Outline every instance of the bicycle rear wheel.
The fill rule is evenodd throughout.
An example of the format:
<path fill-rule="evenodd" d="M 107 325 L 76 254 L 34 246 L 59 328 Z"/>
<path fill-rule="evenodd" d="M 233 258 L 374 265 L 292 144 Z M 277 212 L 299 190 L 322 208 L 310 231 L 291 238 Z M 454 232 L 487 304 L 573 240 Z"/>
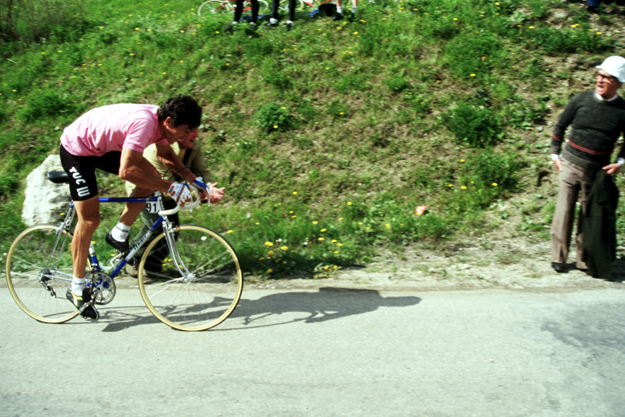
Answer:
<path fill-rule="evenodd" d="M 163 233 L 154 239 L 147 248 L 140 263 L 138 279 L 141 295 L 147 307 L 159 320 L 175 329 L 187 331 L 198 331 L 210 329 L 224 321 L 234 310 L 240 298 L 243 288 L 243 276 L 236 253 L 229 243 L 217 233 L 207 228 L 193 225 L 182 225 L 175 229 L 173 250 L 168 249 L 166 233 Z"/>
<path fill-rule="evenodd" d="M 57 236 L 58 226 L 50 225 L 36 225 L 25 230 L 14 240 L 7 255 L 6 266 L 6 275 L 8 286 L 12 296 L 20 308 L 31 317 L 39 321 L 47 323 L 60 323 L 70 320 L 79 313 L 71 302 L 66 299 L 66 292 L 70 285 L 73 277 L 71 246 L 72 235 L 64 230 L 61 235 Z"/>

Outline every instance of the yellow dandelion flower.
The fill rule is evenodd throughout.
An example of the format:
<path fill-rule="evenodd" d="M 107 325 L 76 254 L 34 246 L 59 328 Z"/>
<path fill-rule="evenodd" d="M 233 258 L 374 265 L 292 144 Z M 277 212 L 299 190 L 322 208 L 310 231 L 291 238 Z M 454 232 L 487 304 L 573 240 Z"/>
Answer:
<path fill-rule="evenodd" d="M 254 224 L 258 225 L 261 223 L 257 222 Z"/>
<path fill-rule="evenodd" d="M 323 241 L 326 240 L 322 237 L 318 238 L 319 241 Z"/>
<path fill-rule="evenodd" d="M 267 272 L 267 273 L 271 274 L 273 272 L 272 269 L 268 269 Z"/>
<path fill-rule="evenodd" d="M 274 254 L 274 251 L 271 250 L 267 252 L 267 255 L 270 256 Z"/>
<path fill-rule="evenodd" d="M 352 202 L 347 202 L 347 205 L 352 205 Z"/>
<path fill-rule="evenodd" d="M 461 189 L 464 190 L 468 187 L 465 186 L 461 186 Z"/>
<path fill-rule="evenodd" d="M 288 249 L 288 247 L 286 246 L 282 246 L 280 249 L 284 251 L 287 251 Z"/>
<path fill-rule="evenodd" d="M 473 73 L 469 75 L 472 77 L 475 77 L 477 75 Z"/>
<path fill-rule="evenodd" d="M 313 221 L 312 223 L 313 225 L 317 225 L 318 223 L 318 221 Z"/>
<path fill-rule="evenodd" d="M 498 185 L 498 184 L 494 182 L 493 184 L 492 182 L 492 186 L 497 187 Z"/>
<path fill-rule="evenodd" d="M 294 190 L 293 195 L 297 195 L 297 193 L 299 192 L 295 191 Z"/>
<path fill-rule="evenodd" d="M 324 228 L 319 231 L 321 232 L 326 232 L 327 229 Z"/>
<path fill-rule="evenodd" d="M 276 125 L 273 126 L 275 130 L 276 129 L 279 127 Z"/>
<path fill-rule="evenodd" d="M 270 247 L 273 246 L 273 243 L 271 242 L 266 242 L 263 244 Z"/>
<path fill-rule="evenodd" d="M 343 246 L 343 244 L 339 243 L 337 243 L 337 246 Z"/>
<path fill-rule="evenodd" d="M 228 230 L 227 233 L 233 233 L 233 230 Z"/>

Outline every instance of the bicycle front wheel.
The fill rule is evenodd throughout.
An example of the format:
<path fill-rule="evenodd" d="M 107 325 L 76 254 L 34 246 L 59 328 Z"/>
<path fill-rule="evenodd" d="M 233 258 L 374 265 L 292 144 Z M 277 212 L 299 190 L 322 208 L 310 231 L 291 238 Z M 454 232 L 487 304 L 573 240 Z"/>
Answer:
<path fill-rule="evenodd" d="M 204 227 L 192 225 L 182 225 L 176 228 L 169 244 L 167 235 L 163 233 L 154 239 L 147 248 L 140 263 L 138 279 L 141 295 L 147 307 L 159 320 L 175 329 L 187 331 L 198 331 L 210 329 L 224 321 L 234 310 L 240 298 L 243 288 L 243 275 L 236 253 L 230 244 L 216 232 Z"/>
<path fill-rule="evenodd" d="M 206 15 L 213 14 L 234 13 L 234 2 L 227 0 L 210 0 L 203 3 L 198 9 L 197 13 L 200 18 L 202 14 Z"/>
<path fill-rule="evenodd" d="M 36 225 L 25 230 L 14 240 L 7 255 L 6 264 L 6 275 L 9 291 L 20 308 L 31 317 L 39 321 L 47 323 L 60 323 L 70 320 L 79 313 L 74 306 L 66 297 L 66 291 L 70 286 L 73 276 L 71 246 L 72 235 L 65 231 L 58 235 L 58 227 L 53 225 Z"/>

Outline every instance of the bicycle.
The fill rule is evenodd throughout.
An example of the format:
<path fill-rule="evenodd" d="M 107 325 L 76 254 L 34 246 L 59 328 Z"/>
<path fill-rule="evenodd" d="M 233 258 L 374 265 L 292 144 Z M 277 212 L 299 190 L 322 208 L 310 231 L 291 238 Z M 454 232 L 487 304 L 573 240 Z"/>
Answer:
<path fill-rule="evenodd" d="M 92 291 L 92 302 L 98 305 L 110 304 L 116 293 L 115 279 L 128 262 L 134 263 L 134 256 L 147 244 L 138 264 L 138 282 L 141 296 L 148 309 L 157 319 L 175 329 L 186 331 L 200 331 L 209 329 L 223 322 L 236 308 L 243 290 L 243 275 L 236 252 L 228 242 L 216 232 L 202 226 L 172 224 L 167 217 L 179 211 L 181 206 L 165 211 L 160 191 L 151 198 L 99 198 L 102 203 L 146 202 L 148 209 L 159 214 L 158 220 L 127 253 L 119 253 L 110 260 L 108 268 L 101 265 L 95 252 L 94 241 L 90 243 L 87 265 L 88 284 Z M 36 320 L 46 323 L 63 323 L 77 316 L 79 312 L 65 297 L 73 276 L 71 249 L 72 234 L 70 230 L 75 213 L 73 201 L 60 225 L 42 224 L 27 228 L 15 238 L 6 256 L 6 278 L 11 295 L 22 310 Z M 50 171 L 47 176 L 52 182 L 59 184 L 70 182 L 66 172 Z M 192 209 L 200 203 L 199 195 L 195 193 L 194 200 L 183 208 Z M 207 189 L 204 184 L 196 180 L 195 187 Z M 163 232 L 154 237 L 161 224 Z"/>
<path fill-rule="evenodd" d="M 224 13 L 234 13 L 236 5 L 236 0 L 208 0 L 201 4 L 198 9 L 197 14 L 200 18 L 202 16 L 202 12 L 208 11 L 213 14 Z M 268 10 L 269 8 L 268 3 L 263 0 L 258 0 L 259 6 L 259 10 Z M 244 12 L 251 10 L 251 6 L 243 9 Z"/>

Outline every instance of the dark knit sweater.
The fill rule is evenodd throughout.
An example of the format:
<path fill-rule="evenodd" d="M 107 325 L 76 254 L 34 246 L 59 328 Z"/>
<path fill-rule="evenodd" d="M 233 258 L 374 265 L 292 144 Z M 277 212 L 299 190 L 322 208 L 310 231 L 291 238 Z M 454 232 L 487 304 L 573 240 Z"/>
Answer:
<path fill-rule="evenodd" d="M 610 156 L 621 133 L 625 132 L 625 100 L 619 96 L 611 101 L 601 101 L 596 98 L 593 90 L 577 94 L 568 104 L 554 128 L 552 138 L 552 154 L 559 154 L 566 129 L 571 126 L 569 141 L 566 145 L 562 155 L 565 160 L 586 168 L 598 169 L 610 164 Z M 625 145 L 619 152 L 618 157 L 625 157 Z"/>

